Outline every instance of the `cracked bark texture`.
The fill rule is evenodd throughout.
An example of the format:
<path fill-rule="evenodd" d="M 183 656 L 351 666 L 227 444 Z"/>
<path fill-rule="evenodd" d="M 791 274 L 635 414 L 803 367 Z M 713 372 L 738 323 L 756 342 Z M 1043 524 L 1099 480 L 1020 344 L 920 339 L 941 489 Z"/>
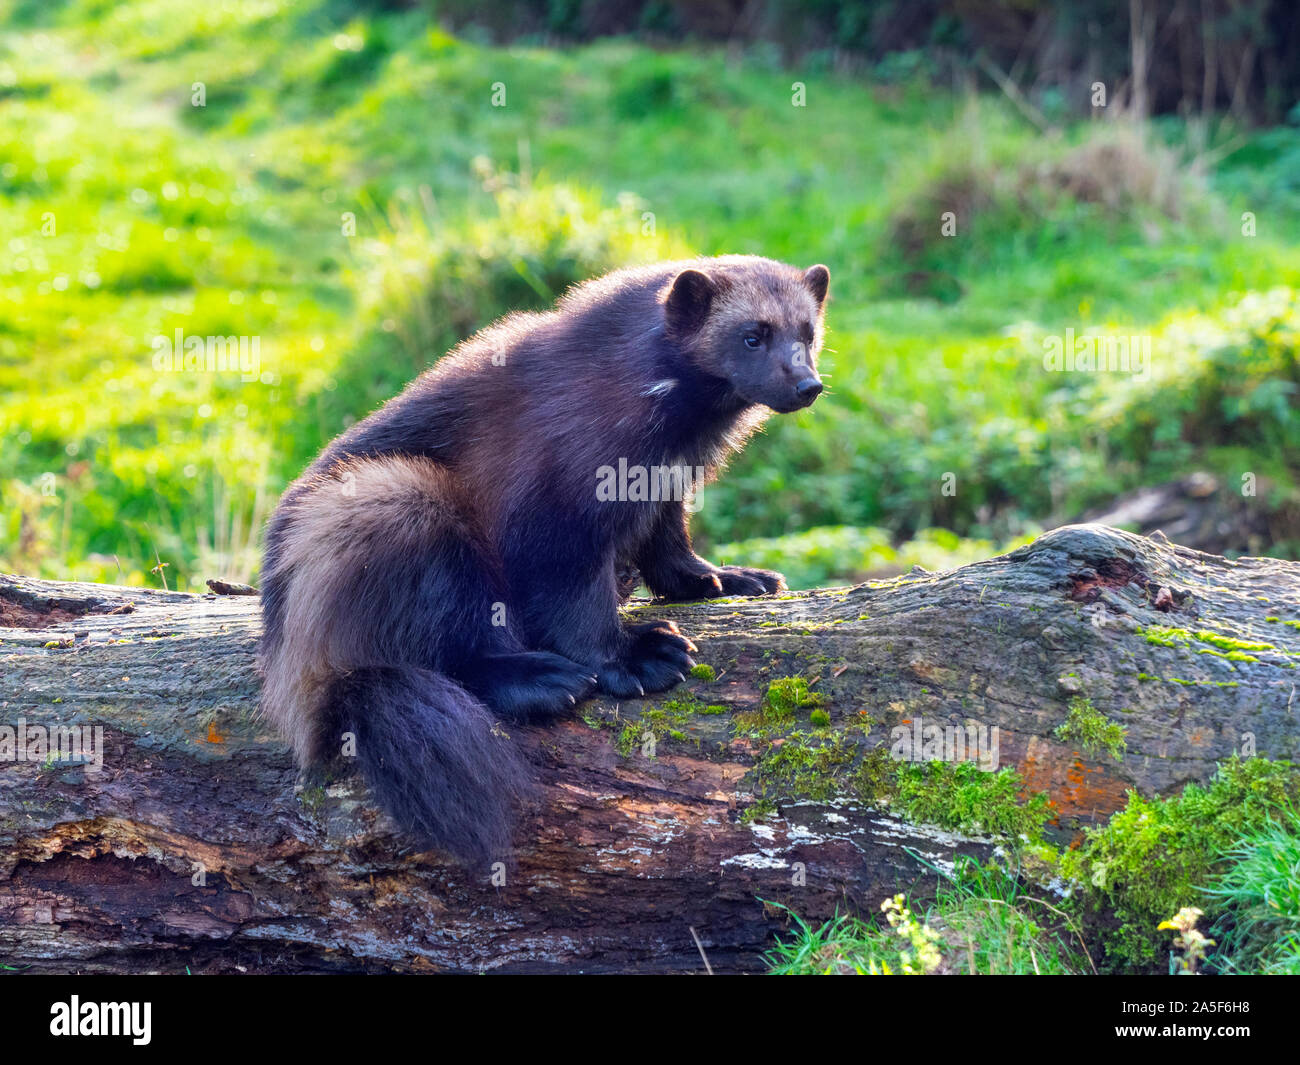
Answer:
<path fill-rule="evenodd" d="M 284 745 L 257 713 L 257 598 L 182 594 L 0 576 L 0 725 L 103 725 L 103 768 L 25 760 L 0 762 L 0 961 L 35 971 L 701 971 L 693 928 L 716 971 L 755 969 L 787 919 L 778 902 L 811 919 L 875 907 L 890 894 L 925 884 L 925 865 L 988 852 L 995 840 L 946 832 L 845 797 L 825 802 L 778 796 L 778 815 L 747 825 L 756 745 L 735 735 L 733 714 L 757 709 L 770 680 L 801 673 L 825 699 L 834 730 L 872 716 L 867 745 L 888 744 L 895 726 L 977 723 L 1000 730 L 999 759 L 1056 802 L 1055 835 L 1066 838 L 1122 806 L 1127 788 L 1164 793 L 1208 776 L 1237 749 L 1275 758 L 1300 758 L 1295 692 L 1300 646 L 1300 564 L 1267 559 L 1227 560 L 1093 524 L 1061 528 L 1008 555 L 942 573 L 922 572 L 845 589 L 690 604 L 632 604 L 630 614 L 674 619 L 719 675 L 645 701 L 594 700 L 554 728 L 513 730 L 539 769 L 542 798 L 521 820 L 513 865 L 465 871 L 405 847 L 355 778 L 302 782 Z M 662 737 L 652 758 L 616 744 L 627 722 L 687 691 L 728 713 L 693 717 L 678 738 Z M 1080 750 L 1053 737 L 1076 693 L 1128 728 L 1123 760 Z M 1269 646 L 1233 657 L 1197 632 Z M 1153 644 L 1142 632 L 1156 626 L 1188 631 L 1192 638 Z"/>

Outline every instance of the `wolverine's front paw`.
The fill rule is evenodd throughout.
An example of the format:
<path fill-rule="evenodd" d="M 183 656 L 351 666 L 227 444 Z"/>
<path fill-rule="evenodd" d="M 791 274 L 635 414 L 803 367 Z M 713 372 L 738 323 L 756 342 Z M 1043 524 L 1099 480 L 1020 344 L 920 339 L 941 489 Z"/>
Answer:
<path fill-rule="evenodd" d="M 672 602 L 689 601 L 718 597 L 724 595 L 718 572 L 712 568 L 702 572 L 677 572 L 666 578 L 661 578 L 653 588 L 654 592 L 661 599 Z"/>
<path fill-rule="evenodd" d="M 691 641 L 680 634 L 673 623 L 664 621 L 627 626 L 624 631 L 629 640 L 620 657 L 605 664 L 598 672 L 598 687 L 601 692 L 620 698 L 632 698 L 668 689 L 683 681 L 695 663 L 690 655 L 698 650 Z"/>
<path fill-rule="evenodd" d="M 674 574 L 671 579 L 661 580 L 654 590 L 660 597 L 670 601 L 687 601 L 728 596 L 757 596 L 772 593 L 786 588 L 784 577 L 777 572 L 733 566 L 711 567 L 705 571 Z"/>
<path fill-rule="evenodd" d="M 721 586 L 723 595 L 755 596 L 773 593 L 785 589 L 786 585 L 783 575 L 773 571 L 732 566 L 723 566 L 718 568 L 716 576 Z"/>

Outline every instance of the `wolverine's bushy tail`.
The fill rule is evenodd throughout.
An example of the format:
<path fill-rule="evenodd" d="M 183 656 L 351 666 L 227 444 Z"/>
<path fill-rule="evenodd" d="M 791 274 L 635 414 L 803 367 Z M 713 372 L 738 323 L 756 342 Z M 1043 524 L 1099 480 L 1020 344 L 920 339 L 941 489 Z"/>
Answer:
<path fill-rule="evenodd" d="M 355 669 L 334 683 L 329 700 L 340 730 L 354 733 L 363 774 L 379 805 L 421 845 L 443 850 L 466 862 L 506 860 L 518 805 L 534 790 L 526 763 L 511 740 L 474 696 L 444 675 L 424 669 L 400 666 Z"/>

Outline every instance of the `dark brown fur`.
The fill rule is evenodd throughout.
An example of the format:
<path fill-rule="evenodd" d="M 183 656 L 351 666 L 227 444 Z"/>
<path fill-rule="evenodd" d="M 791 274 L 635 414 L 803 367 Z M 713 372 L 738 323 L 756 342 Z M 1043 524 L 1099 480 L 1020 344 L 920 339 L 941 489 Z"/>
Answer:
<path fill-rule="evenodd" d="M 511 315 L 466 341 L 385 406 L 334 441 L 285 494 L 270 524 L 263 574 L 265 707 L 306 765 L 331 758 L 351 732 L 368 781 L 387 810 L 420 840 L 474 860 L 502 853 L 509 843 L 510 811 L 527 789 L 528 773 L 493 715 L 516 721 L 544 721 L 596 691 L 627 698 L 673 686 L 690 667 L 693 647 L 669 622 L 621 625 L 617 610 L 634 565 L 654 593 L 674 599 L 771 593 L 783 585 L 779 573 L 709 565 L 692 552 L 683 499 L 600 499 L 600 470 L 619 466 L 705 470 L 707 477 L 760 424 L 768 409 L 788 412 L 810 404 L 822 388 L 815 369 L 828 276 L 824 266 L 801 271 L 763 258 L 727 257 L 623 270 L 572 289 L 549 313 Z"/>

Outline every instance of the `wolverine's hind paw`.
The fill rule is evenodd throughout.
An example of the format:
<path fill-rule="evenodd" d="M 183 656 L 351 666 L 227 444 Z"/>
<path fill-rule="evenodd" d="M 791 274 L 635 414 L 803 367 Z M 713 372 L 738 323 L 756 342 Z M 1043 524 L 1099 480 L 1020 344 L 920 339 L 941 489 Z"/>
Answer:
<path fill-rule="evenodd" d="M 522 652 L 488 656 L 476 662 L 461 682 L 499 715 L 517 721 L 543 720 L 567 711 L 593 692 L 597 679 L 591 669 L 560 655 L 547 652 Z"/>
<path fill-rule="evenodd" d="M 690 640 L 680 634 L 673 623 L 660 621 L 628 626 L 624 631 L 630 639 L 621 657 L 605 664 L 598 673 L 598 689 L 619 698 L 633 698 L 668 689 L 682 682 L 695 663 L 690 655 L 698 650 Z"/>

